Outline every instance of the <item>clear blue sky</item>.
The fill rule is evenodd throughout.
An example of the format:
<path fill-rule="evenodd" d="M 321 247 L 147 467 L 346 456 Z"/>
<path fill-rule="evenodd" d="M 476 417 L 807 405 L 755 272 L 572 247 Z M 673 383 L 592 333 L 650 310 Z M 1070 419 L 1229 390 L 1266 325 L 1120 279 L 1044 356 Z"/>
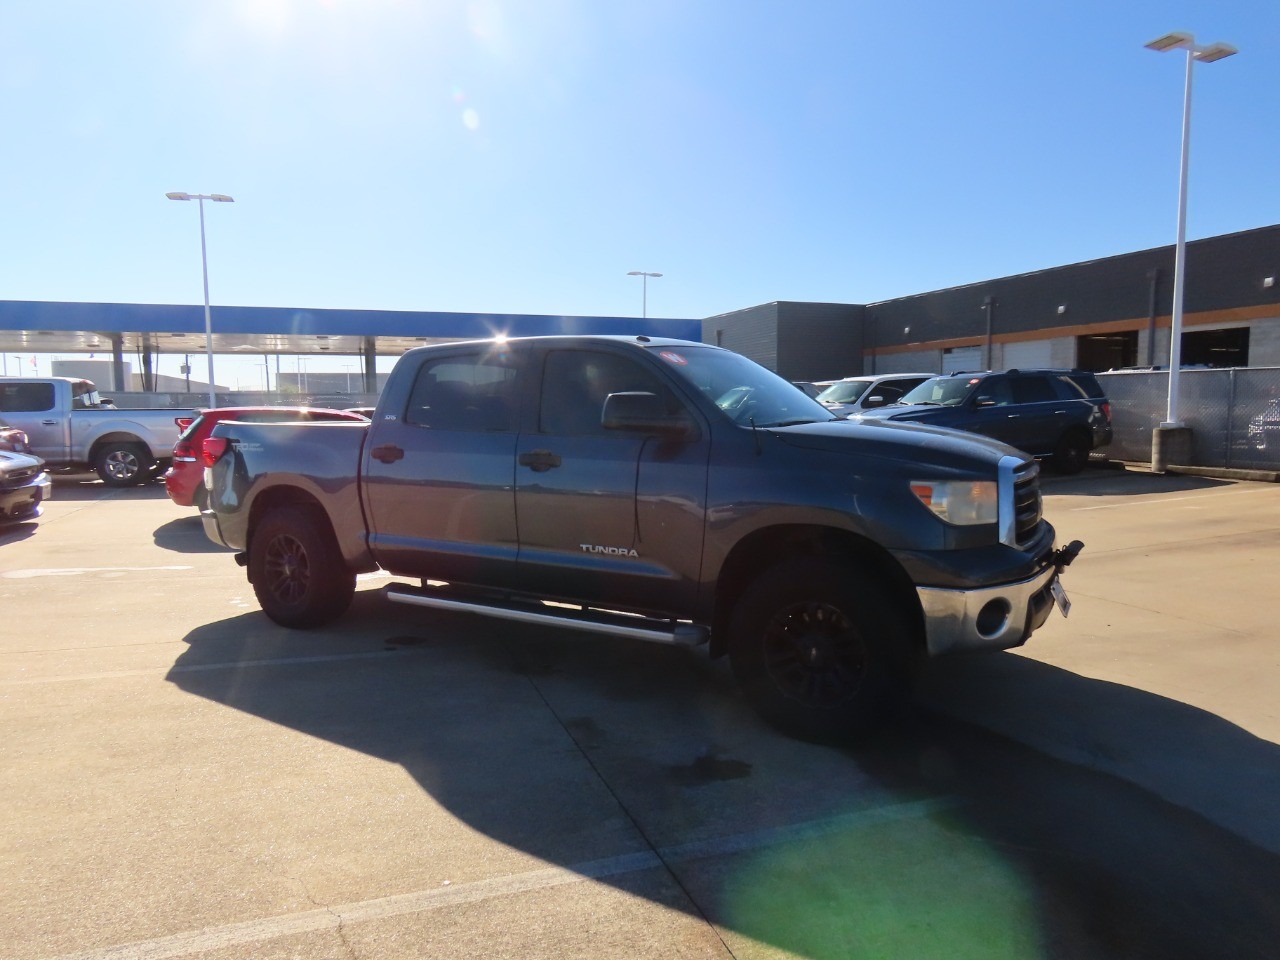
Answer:
<path fill-rule="evenodd" d="M 1239 46 L 1240 55 L 1195 69 L 1189 238 L 1280 223 L 1280 4 L 1276 0 L 1011 2 L 804 0 L 119 0 L 63 0 L 0 6 L 0 111 L 5 147 L 0 157 L 0 299 L 197 303 L 202 300 L 196 206 L 166 201 L 166 191 L 232 194 L 235 205 L 206 205 L 212 302 L 219 304 L 639 316 L 642 286 L 627 270 L 662 271 L 648 286 L 649 315 L 697 318 L 777 299 L 867 302 L 1170 243 L 1174 240 L 1184 54 L 1154 54 L 1142 44 L 1174 29 Z"/>

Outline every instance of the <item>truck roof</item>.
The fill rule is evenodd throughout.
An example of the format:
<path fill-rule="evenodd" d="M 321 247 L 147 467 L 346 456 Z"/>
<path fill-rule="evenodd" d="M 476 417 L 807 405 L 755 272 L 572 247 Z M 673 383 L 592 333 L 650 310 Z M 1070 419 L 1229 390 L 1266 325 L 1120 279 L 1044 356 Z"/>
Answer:
<path fill-rule="evenodd" d="M 584 334 L 582 335 L 554 335 L 512 338 L 495 337 L 490 339 L 461 341 L 452 341 L 447 343 L 426 345 L 412 349 L 409 353 L 424 351 L 438 351 L 450 348 L 477 345 L 517 344 L 534 343 L 550 345 L 579 345 L 587 343 L 605 343 L 628 344 L 642 348 L 670 346 L 683 348 L 692 347 L 708 347 L 714 349 L 722 349 L 710 344 L 675 338 L 666 338 L 637 335 L 632 336 L 599 334 Z"/>

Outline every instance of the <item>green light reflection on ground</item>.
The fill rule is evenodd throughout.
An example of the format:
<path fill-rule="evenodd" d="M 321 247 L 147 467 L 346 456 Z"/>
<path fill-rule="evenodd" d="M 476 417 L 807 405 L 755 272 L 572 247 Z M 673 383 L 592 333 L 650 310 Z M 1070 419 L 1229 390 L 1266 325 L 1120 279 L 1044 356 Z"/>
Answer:
<path fill-rule="evenodd" d="M 961 834 L 935 818 L 858 827 L 817 839 L 768 848 L 735 861 L 733 875 L 724 882 L 723 919 L 730 945 L 737 934 L 807 960 L 931 960 L 1026 960 L 1043 956 L 1033 887 L 1019 872 L 981 840 Z M 741 956 L 758 956 L 748 947 Z"/>

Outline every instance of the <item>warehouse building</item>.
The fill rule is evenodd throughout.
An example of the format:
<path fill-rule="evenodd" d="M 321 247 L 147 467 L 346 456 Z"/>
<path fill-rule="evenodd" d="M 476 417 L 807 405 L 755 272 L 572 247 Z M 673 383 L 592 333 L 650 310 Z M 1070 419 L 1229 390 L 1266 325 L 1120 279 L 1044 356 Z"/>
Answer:
<path fill-rule="evenodd" d="M 711 317 L 702 321 L 702 339 L 744 354 L 792 380 L 823 380 L 864 373 L 1022 368 L 1042 366 L 1075 367 L 1096 371 L 1168 364 L 1175 246 L 1162 247 L 869 304 L 774 302 Z M 1185 367 L 1280 367 L 1280 224 L 1187 243 L 1182 360 Z"/>

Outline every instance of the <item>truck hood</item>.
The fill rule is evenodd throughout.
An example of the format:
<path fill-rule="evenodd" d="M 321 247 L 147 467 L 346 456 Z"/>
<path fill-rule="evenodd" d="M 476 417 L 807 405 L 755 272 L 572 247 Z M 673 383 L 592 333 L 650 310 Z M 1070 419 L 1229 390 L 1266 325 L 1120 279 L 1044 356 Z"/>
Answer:
<path fill-rule="evenodd" d="M 989 468 L 1008 455 L 1026 459 L 1027 455 L 1006 444 L 980 435 L 948 428 L 891 420 L 869 419 L 841 420 L 776 428 L 770 428 L 769 432 L 788 445 L 817 450 L 854 453 L 956 469 Z"/>

